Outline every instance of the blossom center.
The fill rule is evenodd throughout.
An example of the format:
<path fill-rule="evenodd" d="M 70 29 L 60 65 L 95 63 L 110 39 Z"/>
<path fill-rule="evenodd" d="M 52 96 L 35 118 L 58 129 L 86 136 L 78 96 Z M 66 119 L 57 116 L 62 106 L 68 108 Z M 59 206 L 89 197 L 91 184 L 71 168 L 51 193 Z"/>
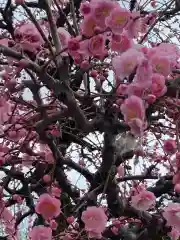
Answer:
<path fill-rule="evenodd" d="M 55 205 L 47 202 L 44 202 L 43 204 L 43 208 L 50 212 L 52 212 L 56 211 L 56 209 Z"/>
<path fill-rule="evenodd" d="M 119 15 L 114 18 L 116 19 L 114 19 L 116 24 L 121 25 L 126 23 L 127 19 L 127 17 L 123 15 Z"/>
<path fill-rule="evenodd" d="M 104 16 L 102 17 L 107 17 L 109 14 L 110 10 L 106 7 L 102 8 L 98 8 L 96 11 L 96 16 L 99 17 Z"/>
<path fill-rule="evenodd" d="M 156 70 L 157 72 L 161 72 L 162 70 L 162 66 L 163 68 L 162 64 L 157 64 L 156 66 Z"/>
<path fill-rule="evenodd" d="M 129 109 L 127 113 L 127 117 L 129 121 L 130 120 L 133 119 L 137 117 L 137 113 L 136 110 L 130 109 Z"/>
<path fill-rule="evenodd" d="M 135 64 L 133 63 L 135 62 L 128 62 L 125 66 L 125 71 L 127 71 L 128 72 L 133 70 Z"/>

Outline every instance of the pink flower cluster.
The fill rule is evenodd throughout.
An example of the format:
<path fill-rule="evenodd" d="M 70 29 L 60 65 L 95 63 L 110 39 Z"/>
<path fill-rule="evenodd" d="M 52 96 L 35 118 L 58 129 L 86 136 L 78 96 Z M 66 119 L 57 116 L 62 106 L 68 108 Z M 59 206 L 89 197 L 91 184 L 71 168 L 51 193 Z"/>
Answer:
<path fill-rule="evenodd" d="M 165 207 L 163 212 L 163 216 L 166 220 L 167 221 L 167 225 L 172 227 L 173 228 L 171 232 L 171 236 L 175 239 L 178 239 L 179 235 L 180 237 L 180 204 L 178 203 L 169 203 L 167 207 Z M 177 238 L 175 238 L 176 236 Z"/>
<path fill-rule="evenodd" d="M 145 113 L 145 109 L 143 101 L 141 98 L 134 95 L 132 95 L 124 101 L 124 102 L 121 106 L 121 111 L 124 117 L 125 122 L 130 126 L 131 130 L 132 133 L 136 135 L 141 135 L 144 127 Z"/>
<path fill-rule="evenodd" d="M 105 229 L 107 221 L 107 217 L 103 209 L 104 208 L 98 207 L 92 206 L 94 207 L 88 207 L 87 210 L 82 213 L 82 217 L 81 218 L 85 225 L 85 228 L 88 233 L 90 239 L 91 238 L 96 238 L 100 239 L 101 238 L 101 234 Z"/>
<path fill-rule="evenodd" d="M 162 43 L 158 46 L 151 48 L 144 47 L 133 42 L 133 38 L 137 38 L 141 34 L 145 34 L 147 27 L 147 23 L 150 19 L 141 17 L 139 12 L 131 12 L 120 6 L 118 2 L 107 0 L 91 0 L 93 1 L 81 3 L 80 11 L 83 16 L 83 20 L 80 27 L 81 31 L 81 35 L 75 38 L 71 38 L 70 34 L 66 31 L 62 29 L 59 29 L 59 36 L 63 46 L 68 48 L 68 52 L 73 58 L 76 64 L 78 64 L 84 69 L 89 69 L 90 65 L 89 61 L 89 57 L 94 57 L 101 60 L 113 52 L 116 52 L 115 55 L 112 59 L 112 65 L 117 81 L 117 85 L 119 85 L 119 80 L 128 79 L 130 75 L 134 74 L 133 79 L 125 84 L 126 88 L 123 94 L 129 97 L 121 106 L 120 108 L 126 122 L 131 127 L 131 132 L 135 135 L 141 135 L 147 126 L 147 123 L 145 117 L 145 110 L 148 105 L 154 103 L 156 99 L 164 95 L 167 91 L 165 79 L 172 71 L 173 67 L 175 67 L 180 54 L 175 45 L 167 43 Z M 108 46 L 105 44 L 107 39 L 109 42 Z M 117 95 L 123 93 L 117 90 Z M 104 80 L 105 76 L 98 77 Z M 95 74 L 95 80 L 99 74 Z M 151 20 L 155 19 L 151 16 Z"/>
<path fill-rule="evenodd" d="M 150 104 L 154 103 L 155 100 L 165 94 L 167 90 L 165 79 L 172 71 L 173 67 L 176 65 L 179 53 L 175 46 L 171 44 L 162 43 L 157 47 L 150 49 L 138 48 L 132 47 L 128 49 L 120 55 L 116 56 L 112 59 L 112 63 L 115 73 L 117 77 L 117 85 L 119 86 L 117 90 L 117 94 L 123 94 L 128 96 L 128 97 L 123 104 L 120 102 L 121 107 L 120 108 L 125 120 L 130 127 L 131 131 L 134 135 L 141 135 L 144 129 L 147 125 L 145 119 L 145 108 Z M 124 91 L 120 90 L 122 88 L 120 83 L 120 87 L 118 79 L 128 78 L 131 74 L 135 74 L 132 82 L 123 86 Z"/>
<path fill-rule="evenodd" d="M 58 216 L 61 212 L 61 204 L 60 200 L 56 198 L 51 196 L 51 195 L 44 193 L 46 194 L 42 194 L 39 198 L 35 208 L 36 213 L 41 214 L 45 220 L 51 220 L 53 218 Z"/>
<path fill-rule="evenodd" d="M 40 225 L 38 226 L 32 227 L 34 228 L 30 231 L 29 236 L 31 240 L 51 240 L 52 238 L 52 230 L 51 228 Z"/>
<path fill-rule="evenodd" d="M 21 48 L 25 51 L 29 51 L 35 53 L 39 50 L 44 42 L 44 41 L 41 36 L 37 29 L 33 23 L 25 23 L 20 26 L 21 27 L 16 28 L 15 32 L 14 33 L 15 37 L 15 41 L 20 44 Z"/>
<path fill-rule="evenodd" d="M 136 191 L 135 191 L 133 196 L 131 198 L 131 205 L 138 210 L 144 211 L 148 210 L 152 207 L 154 206 L 156 199 L 155 194 L 151 192 L 146 190 L 144 186 L 139 186 Z"/>
<path fill-rule="evenodd" d="M 180 170 L 179 172 L 180 168 L 180 152 L 177 152 L 175 158 L 175 165 L 174 163 L 175 167 L 174 165 L 175 169 L 174 168 L 175 172 L 175 173 L 173 177 L 173 183 L 175 186 L 174 185 L 174 189 L 178 194 L 180 191 Z M 174 153 L 173 151 L 174 154 L 177 149 L 177 147 L 175 143 L 174 146 L 175 144 L 174 151 Z"/>

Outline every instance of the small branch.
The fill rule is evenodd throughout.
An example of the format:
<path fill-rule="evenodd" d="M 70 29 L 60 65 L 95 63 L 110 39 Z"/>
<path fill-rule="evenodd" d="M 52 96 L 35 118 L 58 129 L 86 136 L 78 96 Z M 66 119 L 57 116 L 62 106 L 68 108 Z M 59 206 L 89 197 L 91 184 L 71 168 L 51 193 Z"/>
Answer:
<path fill-rule="evenodd" d="M 4 45 L 0 44 L 0 53 L 1 53 L 5 56 L 15 58 L 17 60 L 21 60 L 23 59 L 27 61 L 27 64 L 25 68 L 31 69 L 33 71 L 37 73 L 41 72 L 40 71 L 40 67 L 37 64 L 23 56 L 21 53 L 17 52 L 14 50 Z"/>
<path fill-rule="evenodd" d="M 73 23 L 76 34 L 77 36 L 79 33 L 79 32 L 76 16 L 74 2 L 74 0 L 70 0 L 70 6 L 73 22 Z"/>
<path fill-rule="evenodd" d="M 26 4 L 22 4 L 22 6 L 25 10 L 29 16 L 31 20 L 34 24 L 39 32 L 41 36 L 45 42 L 45 44 L 46 42 L 53 57 L 54 55 L 54 54 L 51 43 L 50 42 L 45 35 L 39 24 L 32 13 L 31 12 L 28 8 Z"/>
<path fill-rule="evenodd" d="M 56 25 L 54 21 L 53 16 L 51 9 L 49 5 L 49 1 L 47 0 L 45 0 L 46 4 L 46 11 L 48 19 L 49 25 L 50 25 L 50 29 L 52 36 L 53 40 L 56 50 L 56 54 L 60 52 L 62 48 L 61 45 L 60 40 L 58 34 Z M 57 58 L 58 62 L 58 66 L 60 65 L 61 61 L 62 60 L 60 54 Z"/>

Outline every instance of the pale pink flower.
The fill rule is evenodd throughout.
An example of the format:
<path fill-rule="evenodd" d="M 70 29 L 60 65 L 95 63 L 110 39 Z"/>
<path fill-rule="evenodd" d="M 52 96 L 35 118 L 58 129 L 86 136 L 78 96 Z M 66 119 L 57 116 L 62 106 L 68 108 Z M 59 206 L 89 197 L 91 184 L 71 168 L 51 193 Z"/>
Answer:
<path fill-rule="evenodd" d="M 129 38 L 136 38 L 138 37 L 140 32 L 142 32 L 143 21 L 142 18 L 138 17 L 134 18 L 132 18 L 128 23 L 126 27 L 127 33 Z"/>
<path fill-rule="evenodd" d="M 117 167 L 117 171 L 118 177 L 122 178 L 123 176 L 124 178 L 124 167 L 120 165 L 120 166 Z"/>
<path fill-rule="evenodd" d="M 14 33 L 15 37 L 15 40 L 18 44 L 19 42 L 21 46 L 24 51 L 29 51 L 35 53 L 40 49 L 44 42 L 44 41 L 41 36 L 39 32 L 35 26 L 34 24 L 30 23 L 26 23 L 17 28 L 16 28 Z"/>
<path fill-rule="evenodd" d="M 119 56 L 114 57 L 112 60 L 112 65 L 114 69 L 117 76 L 122 79 L 123 78 L 128 76 L 134 71 L 138 64 L 140 64 L 144 58 L 144 57 L 143 53 L 135 49 L 131 49 L 133 48 L 129 49 L 125 52 L 123 53 Z"/>
<path fill-rule="evenodd" d="M 145 130 L 147 126 L 147 123 L 142 121 L 141 119 L 137 118 L 135 118 L 128 122 L 128 124 L 131 130 L 131 133 L 136 136 L 142 136 L 143 132 L 144 128 Z"/>
<path fill-rule="evenodd" d="M 153 70 L 152 72 L 152 67 L 149 63 L 147 59 L 144 59 L 141 63 L 137 68 L 135 80 L 135 83 L 139 84 L 142 88 L 146 89 L 150 87 L 152 83 L 152 76 Z"/>
<path fill-rule="evenodd" d="M 156 198 L 154 194 L 154 193 L 144 190 L 143 190 L 141 191 L 140 192 L 140 193 L 133 196 L 132 197 L 131 201 L 131 205 L 135 208 L 139 210 L 144 211 L 148 210 L 150 208 L 155 204 Z"/>
<path fill-rule="evenodd" d="M 124 34 L 118 35 L 112 34 L 112 37 L 110 43 L 110 47 L 112 51 L 116 51 L 120 53 L 124 52 L 131 48 L 133 45 L 133 41 L 126 36 L 128 35 Z"/>
<path fill-rule="evenodd" d="M 175 45 L 177 44 L 166 43 L 162 43 L 157 47 L 157 51 L 160 51 L 160 54 L 166 56 L 172 61 L 176 62 L 180 56 L 180 52 L 179 48 Z"/>
<path fill-rule="evenodd" d="M 176 230 L 178 229 L 172 228 L 171 232 L 167 234 L 171 237 L 172 240 L 178 240 L 180 235 L 180 231 Z"/>
<path fill-rule="evenodd" d="M 169 203 L 167 207 L 164 208 L 163 216 L 166 220 L 167 221 L 167 225 L 173 227 L 179 231 L 180 231 L 180 204 L 178 203 Z"/>
<path fill-rule="evenodd" d="M 40 214 L 45 218 L 43 219 L 49 220 L 53 218 L 58 216 L 61 212 L 60 205 L 61 207 L 61 203 L 60 200 L 59 200 L 54 197 L 50 196 L 51 195 L 44 193 L 46 194 L 42 194 L 39 198 L 36 206 L 35 209 L 38 214 Z"/>
<path fill-rule="evenodd" d="M 80 51 L 78 52 L 85 54 L 87 56 L 99 56 L 99 57 L 103 56 L 108 53 L 106 52 L 105 51 L 105 40 L 104 35 L 100 34 L 96 35 L 88 40 L 86 40 L 80 43 Z"/>
<path fill-rule="evenodd" d="M 145 115 L 145 111 L 144 104 L 142 99 L 136 96 L 132 95 L 124 101 L 124 102 L 121 106 L 121 111 L 124 117 L 125 122 L 129 123 L 132 120 L 137 118 L 143 121 L 144 121 Z"/>
<path fill-rule="evenodd" d="M 153 70 L 156 74 L 157 73 L 161 74 L 166 77 L 171 73 L 171 65 L 170 61 L 167 56 L 162 56 L 157 53 L 153 55 L 150 61 L 152 65 Z"/>
<path fill-rule="evenodd" d="M 68 41 L 70 40 L 71 36 L 69 32 L 62 27 L 60 27 L 57 29 L 58 33 L 58 34 L 62 48 L 66 48 L 68 45 Z"/>
<path fill-rule="evenodd" d="M 40 225 L 38 226 L 32 227 L 34 228 L 30 231 L 29 236 L 31 240 L 52 240 L 52 232 L 51 228 Z"/>
<path fill-rule="evenodd" d="M 163 75 L 159 74 L 155 73 L 157 74 L 153 74 L 152 77 L 152 85 L 151 90 L 152 94 L 156 96 L 156 97 L 160 97 L 164 95 L 166 93 L 167 89 L 166 85 L 165 84 L 165 79 Z"/>
<path fill-rule="evenodd" d="M 83 35 L 87 37 L 90 37 L 94 35 L 96 26 L 97 26 L 96 23 L 96 22 L 93 16 L 91 15 L 87 15 L 89 16 L 86 16 L 83 20 L 82 24 L 80 26 L 82 34 Z"/>
<path fill-rule="evenodd" d="M 90 238 L 96 237 L 99 238 L 101 237 L 101 234 L 105 229 L 107 221 L 107 217 L 103 209 L 104 208 L 99 207 L 91 206 L 93 207 L 88 207 L 87 210 L 82 213 L 82 217 L 81 218 L 85 225 L 85 228 L 88 233 Z"/>
<path fill-rule="evenodd" d="M 145 89 L 140 85 L 142 84 L 136 83 L 132 82 L 134 83 L 129 84 L 126 92 L 127 95 L 130 96 L 134 95 L 140 97 L 140 98 L 144 95 L 144 91 Z"/>
<path fill-rule="evenodd" d="M 105 0 L 92 0 L 90 3 L 92 10 L 92 14 L 98 26 L 99 27 L 103 29 L 106 27 L 105 22 L 106 19 L 110 14 L 113 9 L 119 5 L 114 3 L 116 2 L 115 1 Z"/>
<path fill-rule="evenodd" d="M 172 139 L 167 139 L 169 140 L 165 140 L 164 143 L 163 147 L 164 151 L 168 154 L 174 154 L 177 150 L 177 148 L 176 141 Z"/>
<path fill-rule="evenodd" d="M 87 2 L 81 2 L 80 9 L 81 14 L 85 16 L 86 15 L 90 13 L 91 13 L 91 7 L 90 3 L 86 1 Z"/>
<path fill-rule="evenodd" d="M 121 34 L 123 30 L 123 29 L 127 24 L 130 19 L 131 15 L 131 12 L 124 8 L 118 7 L 117 7 L 113 9 L 108 17 L 107 19 L 106 17 L 106 26 L 110 28 L 114 34 Z"/>

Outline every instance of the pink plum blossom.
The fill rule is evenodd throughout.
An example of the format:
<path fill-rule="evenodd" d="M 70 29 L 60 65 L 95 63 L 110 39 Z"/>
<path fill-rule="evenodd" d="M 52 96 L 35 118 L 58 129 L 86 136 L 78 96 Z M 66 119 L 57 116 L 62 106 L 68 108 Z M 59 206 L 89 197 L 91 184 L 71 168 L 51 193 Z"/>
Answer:
<path fill-rule="evenodd" d="M 165 207 L 163 212 L 163 216 L 166 220 L 167 221 L 167 225 L 172 227 L 179 231 L 180 231 L 180 204 L 178 203 L 169 203 L 167 207 Z"/>
<path fill-rule="evenodd" d="M 147 128 L 147 122 L 143 122 L 141 119 L 135 118 L 136 119 L 132 119 L 128 124 L 131 130 L 131 133 L 136 136 L 142 136 L 143 132 L 143 130 Z"/>
<path fill-rule="evenodd" d="M 141 192 L 137 194 L 133 196 L 132 195 L 131 204 L 132 206 L 137 209 L 143 211 L 145 211 L 152 207 L 155 203 L 156 198 L 154 194 L 153 193 L 146 190 L 141 190 L 143 191 L 139 191 Z"/>
<path fill-rule="evenodd" d="M 112 60 L 112 65 L 115 71 L 116 75 L 117 76 L 122 79 L 128 76 L 134 71 L 138 64 L 140 64 L 144 58 L 144 57 L 143 53 L 135 49 L 131 49 L 133 48 L 129 49 L 125 52 L 123 53 L 119 56 L 114 57 Z"/>
<path fill-rule="evenodd" d="M 140 98 L 143 97 L 145 90 L 141 85 L 141 84 L 134 82 L 130 84 L 129 84 L 126 91 L 127 95 L 130 96 L 134 95 L 140 97 Z"/>
<path fill-rule="evenodd" d="M 112 51 L 116 51 L 120 53 L 124 52 L 133 46 L 133 41 L 126 36 L 128 35 L 124 34 L 118 35 L 112 34 L 112 37 L 110 43 L 110 47 Z"/>
<path fill-rule="evenodd" d="M 154 54 L 153 57 L 152 56 L 150 63 L 151 61 L 152 67 L 154 72 L 157 73 L 161 74 L 166 77 L 170 74 L 171 70 L 171 65 L 170 61 L 167 56 L 162 56 L 157 53 L 158 54 Z"/>
<path fill-rule="evenodd" d="M 146 128 L 146 125 L 144 121 L 145 119 L 145 108 L 142 99 L 134 95 L 133 95 L 124 101 L 120 108 L 121 109 L 121 113 L 123 114 L 125 122 L 130 126 L 132 134 L 137 135 L 142 135 L 143 129 Z"/>
<path fill-rule="evenodd" d="M 115 7 L 111 12 L 109 16 L 106 20 L 106 26 L 109 27 L 114 34 L 121 34 L 123 30 L 123 29 L 127 24 L 130 19 L 131 15 L 131 12 L 124 8 L 119 7 Z"/>
<path fill-rule="evenodd" d="M 107 217 L 103 209 L 104 208 L 99 207 L 91 206 L 93 207 L 88 207 L 87 210 L 86 210 L 82 213 L 82 217 L 81 218 L 85 225 L 85 228 L 88 233 L 90 238 L 96 237 L 99 238 L 101 237 L 101 234 L 105 229 L 107 221 Z"/>
<path fill-rule="evenodd" d="M 143 121 L 144 121 L 145 115 L 145 111 L 144 104 L 142 99 L 136 96 L 132 95 L 131 97 L 127 98 L 121 106 L 121 111 L 124 117 L 124 119 L 127 123 L 131 121 L 133 119 L 137 118 Z"/>
<path fill-rule="evenodd" d="M 78 52 L 85 54 L 87 56 L 100 56 L 100 57 L 105 55 L 106 54 L 105 49 L 105 39 L 103 35 L 101 34 L 99 34 L 94 36 L 88 40 L 86 40 L 80 43 L 80 51 Z"/>
<path fill-rule="evenodd" d="M 113 9 L 119 5 L 114 3 L 116 3 L 115 1 L 105 0 L 92 0 L 90 4 L 92 9 L 92 14 L 99 28 L 100 27 L 101 29 L 105 29 L 106 26 L 105 23 L 106 18 L 110 15 Z"/>
<path fill-rule="evenodd" d="M 153 74 L 152 68 L 147 59 L 144 59 L 141 63 L 137 68 L 136 74 L 135 83 L 139 84 L 143 89 L 146 89 L 150 87 L 152 83 L 152 72 Z"/>
<path fill-rule="evenodd" d="M 172 228 L 171 232 L 167 234 L 171 237 L 172 240 L 178 240 L 180 235 L 180 231 L 176 230 L 178 229 Z"/>
<path fill-rule="evenodd" d="M 30 231 L 29 236 L 31 240 L 51 240 L 52 238 L 52 232 L 51 228 L 40 225 L 38 226 L 32 227 L 34 228 Z"/>
<path fill-rule="evenodd" d="M 160 97 L 162 96 L 166 93 L 167 89 L 167 88 L 165 84 L 165 79 L 163 75 L 159 74 L 155 73 L 157 74 L 153 74 L 152 77 L 152 83 L 151 90 L 152 94 L 156 96 L 156 97 Z"/>
<path fill-rule="evenodd" d="M 140 32 L 143 32 L 144 28 L 143 30 L 143 22 L 142 17 L 141 19 L 138 15 L 138 17 L 135 17 L 131 18 L 131 19 L 128 23 L 126 27 L 127 33 L 129 38 L 137 38 Z"/>
<path fill-rule="evenodd" d="M 35 209 L 37 213 L 42 215 L 45 218 L 43 219 L 49 220 L 53 218 L 53 217 L 57 217 L 60 214 L 61 210 L 60 208 L 61 204 L 60 200 L 59 200 L 54 197 L 50 196 L 51 195 L 44 193 L 46 194 L 43 194 L 39 197 L 38 202 L 36 205 Z"/>
<path fill-rule="evenodd" d="M 39 32 L 33 23 L 26 23 L 17 28 L 16 28 L 14 33 L 16 42 L 19 43 L 24 51 L 29 51 L 35 53 L 40 49 L 44 42 L 44 41 L 41 36 Z"/>
<path fill-rule="evenodd" d="M 177 148 L 176 141 L 172 139 L 167 139 L 169 140 L 165 140 L 164 143 L 163 148 L 166 153 L 170 154 L 174 154 L 177 150 Z"/>
<path fill-rule="evenodd" d="M 95 31 L 95 27 L 97 26 L 96 22 L 93 16 L 91 15 L 89 15 L 84 18 L 80 28 L 81 28 L 82 35 L 87 36 L 85 37 L 90 37 L 94 35 Z"/>
<path fill-rule="evenodd" d="M 81 14 L 85 16 L 86 15 L 90 13 L 91 11 L 91 4 L 90 6 L 89 2 L 85 1 L 87 2 L 81 2 L 80 9 Z"/>
<path fill-rule="evenodd" d="M 68 45 L 68 41 L 70 40 L 71 36 L 68 31 L 61 27 L 60 27 L 57 29 L 59 38 L 62 46 L 62 48 L 66 48 Z"/>
<path fill-rule="evenodd" d="M 178 47 L 177 48 L 176 44 L 166 43 L 161 43 L 157 48 L 157 50 L 161 56 L 162 56 L 162 55 L 167 57 L 169 58 L 171 62 L 177 62 L 178 58 L 179 60 L 180 55 L 180 51 Z"/>

